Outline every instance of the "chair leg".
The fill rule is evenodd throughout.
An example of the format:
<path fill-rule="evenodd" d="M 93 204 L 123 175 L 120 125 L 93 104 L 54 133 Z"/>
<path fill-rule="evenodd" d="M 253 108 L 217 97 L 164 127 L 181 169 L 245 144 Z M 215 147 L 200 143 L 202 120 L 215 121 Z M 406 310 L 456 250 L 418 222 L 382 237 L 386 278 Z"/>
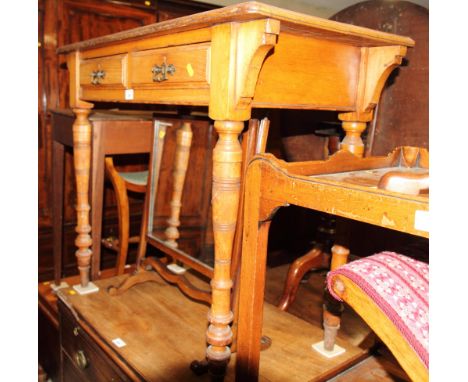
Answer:
<path fill-rule="evenodd" d="M 116 274 L 119 275 L 123 274 L 128 252 L 129 236 L 129 205 L 126 186 L 125 183 L 119 175 L 114 166 L 112 158 L 108 157 L 105 161 L 106 170 L 114 189 L 117 201 L 119 232 L 119 249 L 116 264 Z"/>
<path fill-rule="evenodd" d="M 337 333 L 340 326 L 341 316 L 343 309 L 343 304 L 331 297 L 326 287 L 325 286 L 323 320 L 324 330 L 324 349 L 327 351 L 333 351 L 335 345 Z M 331 250 L 332 251 L 331 270 L 333 270 L 347 263 L 347 261 L 349 254 L 349 249 L 339 245 L 334 245 Z"/>
<path fill-rule="evenodd" d="M 309 271 L 323 269 L 329 269 L 330 261 L 330 249 L 334 239 L 335 231 L 335 219 L 328 215 L 322 215 L 320 224 L 317 229 L 315 243 L 312 248 L 304 255 L 294 261 L 289 268 L 287 278 L 284 286 L 284 290 L 278 306 L 281 310 L 286 311 L 295 300 L 300 283 L 304 277 Z"/>
<path fill-rule="evenodd" d="M 295 299 L 299 285 L 302 279 L 307 272 L 313 269 L 327 268 L 328 266 L 330 255 L 318 247 L 315 247 L 306 254 L 295 260 L 289 269 L 282 296 L 278 305 L 281 310 L 286 311 Z"/>
<path fill-rule="evenodd" d="M 149 210 L 149 204 L 150 194 L 148 190 L 145 195 L 143 210 L 138 243 L 138 247 L 136 261 L 136 268 L 139 269 L 146 254 L 147 246 L 147 237 L 148 225 L 149 213 L 148 208 Z"/>

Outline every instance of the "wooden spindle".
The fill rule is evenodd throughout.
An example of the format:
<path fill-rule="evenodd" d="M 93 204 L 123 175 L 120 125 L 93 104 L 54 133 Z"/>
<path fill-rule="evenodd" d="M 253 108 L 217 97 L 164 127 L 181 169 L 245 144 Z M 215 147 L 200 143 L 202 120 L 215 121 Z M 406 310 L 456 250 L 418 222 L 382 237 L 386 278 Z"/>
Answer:
<path fill-rule="evenodd" d="M 212 293 L 212 303 L 208 318 L 210 323 L 206 335 L 207 341 L 209 345 L 206 352 L 207 358 L 210 364 L 210 372 L 215 379 L 217 375 L 222 376 L 231 354 L 229 346 L 232 340 L 232 333 L 230 325 L 233 318 L 233 314 L 230 308 L 230 293 L 233 284 L 230 275 L 231 258 L 240 194 L 240 183 L 242 156 L 242 150 L 238 138 L 244 126 L 244 122 L 232 121 L 216 121 L 214 125 L 220 137 L 213 151 L 213 187 L 212 196 L 213 226 L 215 246 L 215 258 L 214 275 L 211 281 Z"/>
<path fill-rule="evenodd" d="M 346 133 L 345 137 L 341 143 L 341 149 L 347 150 L 355 155 L 359 157 L 363 157 L 364 153 L 364 144 L 362 140 L 361 135 L 367 127 L 367 122 L 349 121 L 343 121 L 342 124 L 343 129 Z"/>
<path fill-rule="evenodd" d="M 171 209 L 170 217 L 167 221 L 169 227 L 165 230 L 166 240 L 166 244 L 176 248 L 178 245 L 176 241 L 180 236 L 178 228 L 180 225 L 180 213 L 182 205 L 181 201 L 184 184 L 188 166 L 190 153 L 190 149 L 193 135 L 190 122 L 183 122 L 181 128 L 177 130 L 176 137 L 176 151 L 173 174 L 173 191 L 172 198 L 170 203 Z"/>
<path fill-rule="evenodd" d="M 77 117 L 73 125 L 74 164 L 75 168 L 77 200 L 76 208 L 77 214 L 77 222 L 76 231 L 78 234 L 75 243 L 78 248 L 76 252 L 78 267 L 80 275 L 80 285 L 74 287 L 81 293 L 88 293 L 97 289 L 94 284 L 90 285 L 89 279 L 90 263 L 92 252 L 90 248 L 92 244 L 91 231 L 91 227 L 89 219 L 90 206 L 88 196 L 90 172 L 91 148 L 91 137 L 92 127 L 88 117 L 91 109 L 79 108 L 72 109 Z"/>
<path fill-rule="evenodd" d="M 327 289 L 325 292 L 325 301 L 323 314 L 324 336 L 324 349 L 327 351 L 333 351 L 335 345 L 337 333 L 340 326 L 341 317 L 341 313 L 343 309 L 343 305 L 330 296 Z M 331 270 L 334 270 L 347 263 L 347 260 L 350 252 L 349 249 L 339 245 L 334 245 L 332 248 Z"/>

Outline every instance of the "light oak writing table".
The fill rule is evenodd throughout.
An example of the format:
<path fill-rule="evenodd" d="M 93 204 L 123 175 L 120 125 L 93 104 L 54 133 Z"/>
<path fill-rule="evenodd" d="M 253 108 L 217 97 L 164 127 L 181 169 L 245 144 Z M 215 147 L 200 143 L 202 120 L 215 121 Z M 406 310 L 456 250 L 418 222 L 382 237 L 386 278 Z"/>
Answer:
<path fill-rule="evenodd" d="M 254 107 L 271 108 L 337 110 L 346 134 L 341 147 L 362 156 L 363 144 L 360 136 L 372 116 L 383 86 L 391 71 L 401 63 L 407 48 L 415 44 L 412 39 L 296 13 L 256 2 L 248 2 L 146 26 L 61 47 L 57 52 L 66 54 L 70 78 L 70 105 L 76 116 L 74 127 L 74 158 L 77 186 L 77 254 L 82 288 L 88 285 L 91 244 L 88 195 L 91 127 L 88 117 L 95 101 L 208 106 L 209 113 L 219 137 L 213 152 L 213 178 L 212 203 L 215 250 L 214 276 L 211 282 L 212 302 L 209 318 L 207 359 L 222 369 L 230 357 L 229 345 L 232 341 L 230 299 L 232 283 L 230 279 L 230 263 L 238 204 L 242 152 L 238 138 Z"/>

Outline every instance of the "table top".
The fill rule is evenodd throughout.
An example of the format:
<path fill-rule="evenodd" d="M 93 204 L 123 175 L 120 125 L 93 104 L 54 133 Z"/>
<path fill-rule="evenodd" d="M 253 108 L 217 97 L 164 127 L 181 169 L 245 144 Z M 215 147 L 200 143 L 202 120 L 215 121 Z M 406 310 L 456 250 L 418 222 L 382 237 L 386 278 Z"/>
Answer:
<path fill-rule="evenodd" d="M 57 53 L 66 53 L 78 50 L 84 50 L 144 37 L 152 37 L 209 27 L 221 23 L 236 21 L 245 21 L 268 18 L 280 21 L 281 29 L 305 35 L 315 36 L 319 38 L 331 39 L 359 46 L 382 46 L 391 45 L 414 46 L 414 41 L 410 38 L 334 21 L 283 9 L 255 1 L 251 1 L 217 9 L 165 21 L 116 33 L 71 44 L 58 48 Z"/>

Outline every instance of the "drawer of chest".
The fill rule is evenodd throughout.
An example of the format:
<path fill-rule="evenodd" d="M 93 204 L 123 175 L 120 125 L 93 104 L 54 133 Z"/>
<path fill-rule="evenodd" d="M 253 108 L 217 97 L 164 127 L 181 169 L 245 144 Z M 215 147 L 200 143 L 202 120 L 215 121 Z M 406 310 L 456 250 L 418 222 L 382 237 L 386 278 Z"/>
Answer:
<path fill-rule="evenodd" d="M 182 87 L 185 85 L 208 85 L 209 79 L 209 43 L 202 43 L 193 45 L 165 48 L 134 52 L 130 54 L 130 72 L 129 79 L 132 87 L 136 88 L 141 87 L 150 87 L 154 88 L 165 87 Z"/>
<path fill-rule="evenodd" d="M 86 376 L 81 373 L 75 366 L 73 361 L 69 358 L 67 354 L 63 352 L 62 355 L 62 382 L 93 382 L 86 378 Z"/>
<path fill-rule="evenodd" d="M 80 64 L 80 84 L 83 86 L 88 86 L 97 88 L 102 87 L 115 87 L 122 88 L 127 86 L 127 68 L 128 54 L 120 54 L 120 55 L 82 60 Z"/>
<path fill-rule="evenodd" d="M 75 370 L 79 370 L 88 380 L 96 382 L 101 381 L 131 381 L 112 361 L 100 347 L 95 343 L 91 339 L 76 322 L 72 315 L 69 312 L 62 310 L 60 327 L 61 333 L 61 344 L 62 350 L 68 358 L 67 362 L 71 364 Z"/>

